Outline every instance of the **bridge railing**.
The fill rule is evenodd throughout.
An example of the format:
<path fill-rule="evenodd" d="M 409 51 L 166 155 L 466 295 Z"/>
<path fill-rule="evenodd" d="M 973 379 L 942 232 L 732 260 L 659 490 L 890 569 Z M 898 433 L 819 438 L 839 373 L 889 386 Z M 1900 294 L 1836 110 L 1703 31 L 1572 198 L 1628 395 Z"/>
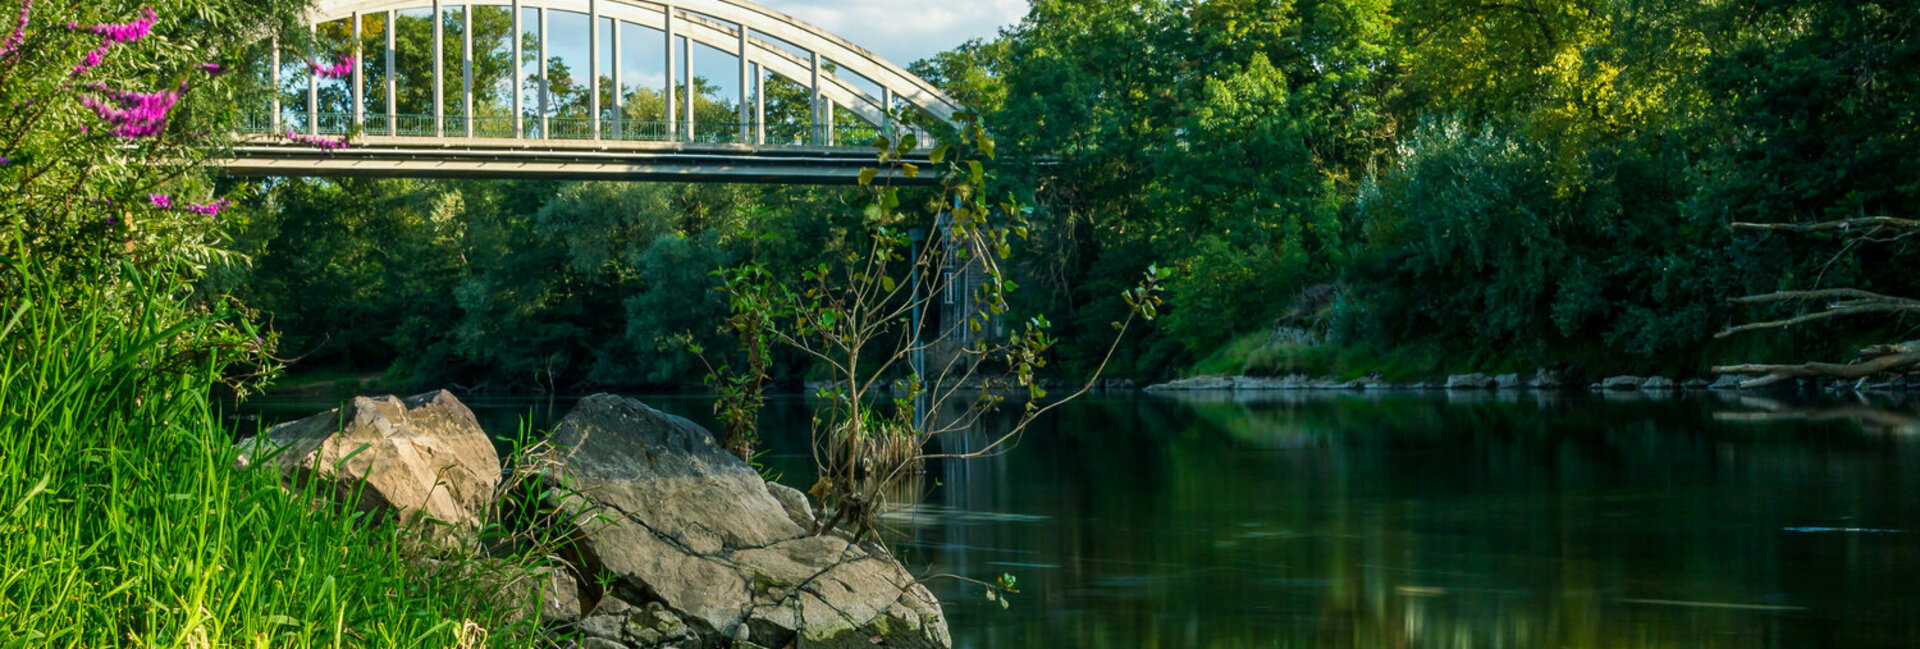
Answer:
<path fill-rule="evenodd" d="M 799 123 L 782 123 L 696 122 L 689 137 L 687 121 L 600 119 L 598 141 L 623 142 L 684 142 L 704 144 L 729 144 L 750 143 L 770 147 L 815 147 L 868 148 L 883 134 L 894 134 L 897 130 L 866 125 L 832 127 Z M 309 127 L 305 111 L 286 111 L 275 121 L 269 111 L 250 111 L 241 116 L 237 125 L 242 134 L 280 136 L 289 132 L 334 137 L 356 134 L 360 136 L 461 139 L 467 137 L 469 118 L 472 122 L 472 138 L 516 139 L 514 117 L 444 115 L 438 127 L 432 114 L 362 114 L 360 128 L 354 129 L 352 113 L 323 112 L 312 116 L 315 122 Z M 518 139 L 534 141 L 550 140 L 595 141 L 593 119 L 577 117 L 522 117 Z M 917 133 L 922 150 L 934 144 L 925 133 Z M 764 134 L 764 142 L 754 142 Z"/>

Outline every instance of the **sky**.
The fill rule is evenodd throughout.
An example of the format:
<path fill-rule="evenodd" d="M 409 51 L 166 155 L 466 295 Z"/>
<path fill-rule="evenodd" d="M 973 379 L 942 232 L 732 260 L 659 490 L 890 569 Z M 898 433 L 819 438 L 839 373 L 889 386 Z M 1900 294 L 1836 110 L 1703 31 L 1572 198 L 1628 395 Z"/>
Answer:
<path fill-rule="evenodd" d="M 755 0 L 758 4 L 785 13 L 834 33 L 903 67 L 913 62 L 952 48 L 968 40 L 994 36 L 1000 28 L 1014 24 L 1027 14 L 1028 0 L 951 0 L 943 2 L 920 0 Z"/>

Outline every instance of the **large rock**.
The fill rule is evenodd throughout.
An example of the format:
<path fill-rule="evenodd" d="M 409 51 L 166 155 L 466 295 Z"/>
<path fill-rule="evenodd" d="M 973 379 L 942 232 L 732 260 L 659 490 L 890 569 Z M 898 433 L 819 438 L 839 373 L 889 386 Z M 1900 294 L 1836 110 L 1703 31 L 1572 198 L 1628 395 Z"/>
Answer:
<path fill-rule="evenodd" d="M 402 400 L 394 397 L 357 397 L 344 407 L 271 428 L 260 438 L 243 441 L 242 464 L 269 463 L 298 485 L 317 478 L 325 480 L 341 503 L 354 496 L 360 510 L 379 513 L 395 512 L 412 521 L 422 515 L 457 526 L 478 526 L 502 478 L 499 455 L 471 412 L 449 392 L 441 391 Z"/>
<path fill-rule="evenodd" d="M 939 602 L 896 561 L 834 535 L 811 536 L 796 519 L 805 520 L 804 512 L 782 503 L 753 469 L 720 447 L 709 432 L 686 420 L 661 413 L 631 399 L 599 394 L 586 399 L 556 427 L 550 439 L 554 450 L 542 459 L 547 483 L 557 488 L 553 503 L 580 527 L 579 557 L 584 574 L 611 575 L 607 593 L 660 605 L 659 614 L 600 605 L 590 617 L 589 635 L 612 640 L 617 619 L 620 639 L 636 646 L 666 642 L 671 635 L 654 624 L 665 617 L 683 621 L 691 638 L 671 643 L 684 648 L 729 646 L 744 639 L 761 646 L 945 648 L 951 643 Z"/>
<path fill-rule="evenodd" d="M 1485 375 L 1477 374 L 1454 375 L 1449 377 L 1445 384 L 1445 388 L 1451 390 L 1479 390 L 1492 389 L 1496 387 L 1496 380 Z"/>
<path fill-rule="evenodd" d="M 1639 390 L 1645 384 L 1647 379 L 1635 376 L 1617 376 L 1606 379 L 1597 385 L 1600 390 L 1609 391 L 1630 391 Z"/>

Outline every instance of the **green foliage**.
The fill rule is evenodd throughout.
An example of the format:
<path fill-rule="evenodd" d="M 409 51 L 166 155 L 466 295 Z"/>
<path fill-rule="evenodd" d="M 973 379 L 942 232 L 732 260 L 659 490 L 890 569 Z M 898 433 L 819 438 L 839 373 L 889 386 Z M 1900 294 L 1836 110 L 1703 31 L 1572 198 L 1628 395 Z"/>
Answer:
<path fill-rule="evenodd" d="M 249 356 L 244 348 L 213 349 L 174 345 L 186 333 L 209 331 L 214 321 L 240 321 L 234 311 L 205 311 L 181 304 L 166 290 L 131 274 L 119 285 L 76 285 L 52 278 L 44 267 L 0 264 L 0 285 L 6 289 L 0 328 L 0 521 L 0 573 L 0 635 L 39 646 L 445 647 L 491 633 L 500 646 L 515 644 L 531 630 L 505 615 L 515 603 L 495 601 L 468 578 L 425 578 L 413 560 L 422 555 L 411 536 L 390 525 L 371 525 L 346 507 L 314 509 L 316 481 L 303 492 L 286 492 L 273 472 L 235 471 L 236 449 L 206 395 L 226 365 Z M 74 307 L 112 302 L 129 311 Z"/>

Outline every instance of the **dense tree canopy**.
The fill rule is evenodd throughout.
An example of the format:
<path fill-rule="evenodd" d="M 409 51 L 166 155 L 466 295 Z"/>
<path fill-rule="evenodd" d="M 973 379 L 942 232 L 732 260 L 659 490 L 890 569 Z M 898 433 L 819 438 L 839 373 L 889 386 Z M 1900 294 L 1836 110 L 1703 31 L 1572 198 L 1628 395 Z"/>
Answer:
<path fill-rule="evenodd" d="M 1914 285 L 1902 248 L 1731 232 L 1729 222 L 1797 222 L 1874 215 L 1909 216 L 1920 188 L 1915 124 L 1920 18 L 1914 0 L 1721 0 L 1527 0 L 1522 2 L 1251 0 L 1035 0 L 1027 18 L 997 35 L 917 63 L 913 69 L 977 110 L 1002 146 L 996 188 L 1036 207 L 1035 252 L 1020 260 L 1019 280 L 1033 287 L 1018 309 L 1052 314 L 1064 328 L 1065 372 L 1084 371 L 1120 310 L 1111 298 L 1150 265 L 1172 270 L 1161 329 L 1133 335 L 1116 369 L 1141 376 L 1177 372 L 1237 338 L 1290 326 L 1351 347 L 1439 346 L 1457 369 L 1573 361 L 1598 369 L 1695 371 L 1722 355 L 1815 353 L 1831 331 L 1709 343 L 1736 315 L 1726 300 L 1753 291 L 1850 285 L 1896 293 Z M 563 375 L 585 382 L 666 384 L 687 380 L 690 370 L 662 341 L 711 335 L 717 312 L 705 273 L 756 254 L 804 268 L 827 254 L 805 246 L 846 217 L 833 190 L 427 183 L 289 183 L 260 228 L 394 231 L 378 246 L 325 235 L 307 253 L 346 266 L 284 271 L 289 281 L 333 281 L 354 309 L 367 308 L 368 333 L 336 331 L 310 347 L 358 364 L 405 340 L 402 367 L 441 368 L 453 377 Z M 773 109 L 789 121 L 805 120 L 803 90 L 775 84 Z M 397 250 L 419 250 L 403 281 L 376 267 Z M 301 196 L 356 191 L 357 208 Z M 259 303 L 292 287 L 261 285 Z M 299 254 L 262 243 L 265 258 Z M 287 319 L 311 306 L 270 309 Z"/>

